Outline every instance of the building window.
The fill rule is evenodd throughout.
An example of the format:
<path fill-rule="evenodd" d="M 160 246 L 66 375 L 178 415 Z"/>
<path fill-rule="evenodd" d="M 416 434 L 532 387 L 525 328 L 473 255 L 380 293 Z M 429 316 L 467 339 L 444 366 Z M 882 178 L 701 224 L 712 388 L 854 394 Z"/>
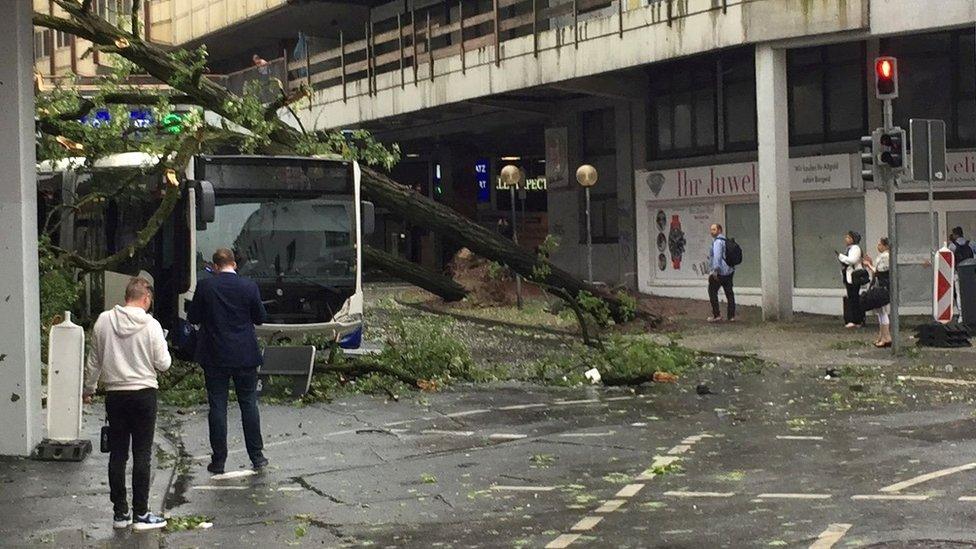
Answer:
<path fill-rule="evenodd" d="M 55 48 L 62 48 L 70 46 L 71 40 L 71 35 L 67 33 L 59 31 L 55 31 L 55 41 L 56 39 Z"/>
<path fill-rule="evenodd" d="M 118 24 L 119 16 L 128 18 L 132 12 L 132 4 L 131 0 L 124 0 L 120 2 L 119 0 L 94 0 L 92 6 L 93 12 L 110 23 L 114 24 Z"/>
<path fill-rule="evenodd" d="M 650 101 L 648 111 L 648 160 L 689 157 L 732 151 L 756 150 L 756 112 L 754 56 L 750 47 L 719 55 L 708 56 L 690 61 L 685 60 L 656 66 L 651 70 Z M 721 102 L 717 99 L 721 90 Z"/>
<path fill-rule="evenodd" d="M 721 57 L 720 63 L 720 77 L 723 101 L 724 139 L 724 151 L 756 150 L 757 146 L 756 97 L 755 74 L 755 58 L 751 49 Z"/>
<path fill-rule="evenodd" d="M 671 158 L 706 154 L 716 152 L 716 140 L 715 62 L 713 58 L 700 61 L 686 61 L 662 65 L 651 72 L 651 100 L 649 109 L 651 136 L 648 149 L 653 158 Z"/>
<path fill-rule="evenodd" d="M 597 169 L 600 181 L 590 191 L 590 204 L 592 239 L 594 243 L 618 243 L 619 232 L 617 208 L 616 137 L 615 110 L 610 108 L 581 113 L 579 118 L 581 163 L 589 163 Z M 586 243 L 585 192 L 580 188 L 580 208 L 579 225 L 580 243 Z"/>
<path fill-rule="evenodd" d="M 45 30 L 34 33 L 34 47 L 33 45 L 35 59 L 46 57 L 50 55 L 49 43 L 48 41 L 50 36 L 51 30 Z"/>
<path fill-rule="evenodd" d="M 898 57 L 899 73 L 899 98 L 894 101 L 895 123 L 907 130 L 910 118 L 940 119 L 945 121 L 947 126 L 947 143 L 950 148 L 960 148 L 976 146 L 976 74 L 974 70 L 974 34 L 971 30 L 893 38 L 882 42 L 882 52 Z"/>
<path fill-rule="evenodd" d="M 843 236 L 849 229 L 865 235 L 865 215 L 863 198 L 842 198 L 836 199 L 793 201 L 792 206 L 793 218 L 794 274 L 794 288 L 842 288 L 841 279 L 841 267 L 833 250 L 842 250 L 844 245 Z M 862 250 L 874 244 L 861 241 Z"/>
<path fill-rule="evenodd" d="M 788 57 L 790 143 L 796 145 L 854 140 L 866 133 L 867 121 L 866 96 L 865 53 L 863 43 L 849 43 L 791 50 Z"/>

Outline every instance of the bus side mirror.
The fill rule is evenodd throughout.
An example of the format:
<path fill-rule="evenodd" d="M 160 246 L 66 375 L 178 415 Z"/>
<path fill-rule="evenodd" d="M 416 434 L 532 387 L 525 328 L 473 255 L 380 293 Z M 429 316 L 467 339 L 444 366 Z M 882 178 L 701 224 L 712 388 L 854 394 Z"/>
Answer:
<path fill-rule="evenodd" d="M 361 211 L 364 234 L 369 235 L 373 234 L 375 230 L 375 208 L 373 203 L 368 201 L 363 201 L 361 204 Z"/>
<path fill-rule="evenodd" d="M 215 221 L 215 193 L 213 185 L 209 181 L 203 180 L 199 180 L 194 182 L 196 206 L 196 222 L 198 231 L 206 228 L 206 224 Z"/>

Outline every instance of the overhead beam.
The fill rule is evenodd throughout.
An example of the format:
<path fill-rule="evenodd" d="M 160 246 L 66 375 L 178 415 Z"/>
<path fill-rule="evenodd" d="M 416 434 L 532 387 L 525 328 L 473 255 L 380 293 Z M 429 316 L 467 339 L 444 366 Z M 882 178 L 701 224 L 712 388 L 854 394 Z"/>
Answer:
<path fill-rule="evenodd" d="M 479 98 L 466 101 L 465 103 L 499 110 L 547 116 L 553 116 L 556 111 L 555 105 L 550 101 L 539 101 L 519 99 L 499 98 Z"/>
<path fill-rule="evenodd" d="M 593 76 L 549 84 L 549 88 L 561 91 L 618 100 L 637 101 L 642 101 L 646 99 L 647 78 L 632 74 L 622 75 L 609 75 Z"/>
<path fill-rule="evenodd" d="M 377 138 L 386 141 L 392 141 L 401 142 L 460 134 L 466 134 L 477 135 L 508 127 L 515 128 L 524 126 L 527 118 L 516 118 L 500 116 L 495 113 L 482 113 L 454 118 L 446 118 L 421 124 L 411 123 L 408 117 L 402 129 L 386 127 L 368 126 Z M 537 120 L 527 120 L 533 123 L 544 123 L 545 119 L 541 119 L 536 115 L 531 115 Z"/>

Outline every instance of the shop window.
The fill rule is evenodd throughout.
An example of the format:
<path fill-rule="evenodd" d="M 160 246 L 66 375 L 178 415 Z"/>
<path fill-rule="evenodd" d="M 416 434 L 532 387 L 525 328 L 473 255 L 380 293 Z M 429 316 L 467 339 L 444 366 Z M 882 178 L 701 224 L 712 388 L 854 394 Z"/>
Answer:
<path fill-rule="evenodd" d="M 524 164 L 518 165 L 526 172 L 526 190 L 516 190 L 516 209 L 519 216 L 523 212 L 535 213 L 546 212 L 548 208 L 548 197 L 545 176 L 545 165 L 529 158 Z M 511 212 L 511 189 L 498 187 L 500 174 L 496 174 L 494 181 L 497 210 L 501 212 Z"/>
<path fill-rule="evenodd" d="M 597 169 L 600 181 L 590 190 L 592 239 L 594 243 L 617 243 L 619 235 L 617 211 L 616 136 L 615 111 L 611 108 L 582 112 L 579 119 L 580 139 L 580 157 L 583 163 L 589 163 Z M 584 189 L 579 189 L 579 225 L 580 243 L 586 243 L 586 222 Z"/>
<path fill-rule="evenodd" d="M 791 50 L 788 55 L 789 103 L 790 140 L 792 145 L 796 145 L 854 140 L 865 134 L 867 125 L 865 58 L 863 43 L 848 43 L 826 46 Z"/>
<path fill-rule="evenodd" d="M 614 117 L 614 108 L 583 112 L 580 117 L 580 141 L 584 157 L 601 156 L 615 153 L 616 148 L 615 144 L 616 140 Z"/>
<path fill-rule="evenodd" d="M 941 119 L 947 124 L 947 141 L 950 149 L 976 146 L 976 73 L 974 67 L 974 34 L 972 30 L 965 30 L 895 38 L 883 41 L 882 50 L 885 54 L 898 57 L 900 96 L 894 103 L 895 123 L 907 129 L 911 118 Z"/>
<path fill-rule="evenodd" d="M 794 201 L 792 206 L 793 216 L 794 282 L 795 288 L 842 288 L 841 279 L 841 267 L 836 258 L 835 250 L 842 251 L 844 245 L 843 238 L 847 231 L 852 230 L 864 235 L 865 219 L 863 198 L 842 198 L 837 199 Z M 873 244 L 862 241 L 862 249 Z M 841 225 L 837 220 L 843 220 Z"/>
<path fill-rule="evenodd" d="M 760 240 L 759 223 L 759 207 L 757 203 L 749 204 L 730 204 L 725 206 L 725 232 L 728 238 L 734 238 L 743 250 L 743 262 L 736 267 L 735 278 L 735 285 L 742 287 L 759 287 L 761 283 L 761 266 L 760 259 L 762 248 Z"/>

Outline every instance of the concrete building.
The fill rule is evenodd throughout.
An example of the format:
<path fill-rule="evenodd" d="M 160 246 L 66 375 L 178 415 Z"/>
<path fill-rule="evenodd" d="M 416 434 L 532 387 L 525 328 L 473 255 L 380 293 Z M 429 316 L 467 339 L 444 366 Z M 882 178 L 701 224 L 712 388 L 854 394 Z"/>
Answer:
<path fill-rule="evenodd" d="M 374 9 L 367 39 L 290 62 L 292 85 L 309 84 L 316 90 L 311 109 L 299 113 L 306 125 L 337 127 L 364 125 L 450 173 L 449 198 L 488 224 L 508 208 L 507 192 L 494 182 L 502 164 L 520 162 L 546 196 L 534 199 L 546 232 L 561 238 L 555 261 L 578 274 L 585 274 L 583 195 L 571 176 L 580 163 L 595 164 L 601 175 L 593 206 L 596 279 L 653 294 L 705 298 L 703 264 L 708 250 L 708 224 L 721 222 L 743 247 L 746 259 L 736 275 L 741 303 L 762 304 L 767 318 L 787 318 L 794 310 L 839 314 L 843 292 L 835 255 L 848 228 L 862 233 L 867 251 L 888 231 L 883 192 L 863 185 L 859 171 L 858 138 L 881 124 L 881 108 L 873 93 L 873 60 L 879 53 L 900 57 L 901 96 L 895 103 L 896 122 L 907 128 L 909 118 L 943 118 L 949 127 L 949 188 L 935 194 L 938 235 L 959 224 L 971 234 L 976 228 L 976 98 L 973 3 L 967 0 L 942 0 L 937 11 L 911 0 L 808 1 L 804 0 L 715 0 L 551 2 L 502 0 L 473 2 L 392 2 Z M 907 313 L 930 311 L 931 274 L 924 264 L 930 251 L 925 193 L 899 192 L 897 205 L 903 304 Z M 489 160 L 490 192 L 478 199 L 480 159 Z"/>
<path fill-rule="evenodd" d="M 189 48 L 206 43 L 214 66 L 233 90 L 255 75 L 252 54 L 266 58 L 289 87 L 311 86 L 312 104 L 298 113 L 306 127 L 367 127 L 384 140 L 400 143 L 406 154 L 394 177 L 494 228 L 510 216 L 511 194 L 496 179 L 503 164 L 515 163 L 524 169 L 530 184 L 516 199 L 522 243 L 532 247 L 550 233 L 560 240 L 555 262 L 581 275 L 586 271 L 583 196 L 572 175 L 579 164 L 592 163 L 601 173 L 592 200 L 595 279 L 655 294 L 705 298 L 703 266 L 708 245 L 707 225 L 719 221 L 743 247 L 745 259 L 735 278 L 741 303 L 762 304 L 768 318 L 788 317 L 794 310 L 838 314 L 843 291 L 834 254 L 848 228 L 862 233 L 869 252 L 887 227 L 883 192 L 863 185 L 859 173 L 858 138 L 881 124 L 880 102 L 874 99 L 872 61 L 879 53 L 899 56 L 902 95 L 895 103 L 896 121 L 905 128 L 909 118 L 939 118 L 947 121 L 951 188 L 936 193 L 937 234 L 957 225 L 976 231 L 976 85 L 973 28 L 976 12 L 971 0 L 939 0 L 939 10 L 914 0 L 415 0 L 356 2 L 295 0 L 154 0 L 143 3 L 146 34 L 156 42 Z M 903 303 L 907 312 L 926 313 L 931 299 L 927 202 L 917 191 L 906 190 L 898 195 Z M 379 224 L 378 244 L 429 265 L 443 264 L 454 247 L 391 219 Z M 38 64 L 59 69 L 70 64 L 54 36 L 53 57 L 36 57 Z"/>

